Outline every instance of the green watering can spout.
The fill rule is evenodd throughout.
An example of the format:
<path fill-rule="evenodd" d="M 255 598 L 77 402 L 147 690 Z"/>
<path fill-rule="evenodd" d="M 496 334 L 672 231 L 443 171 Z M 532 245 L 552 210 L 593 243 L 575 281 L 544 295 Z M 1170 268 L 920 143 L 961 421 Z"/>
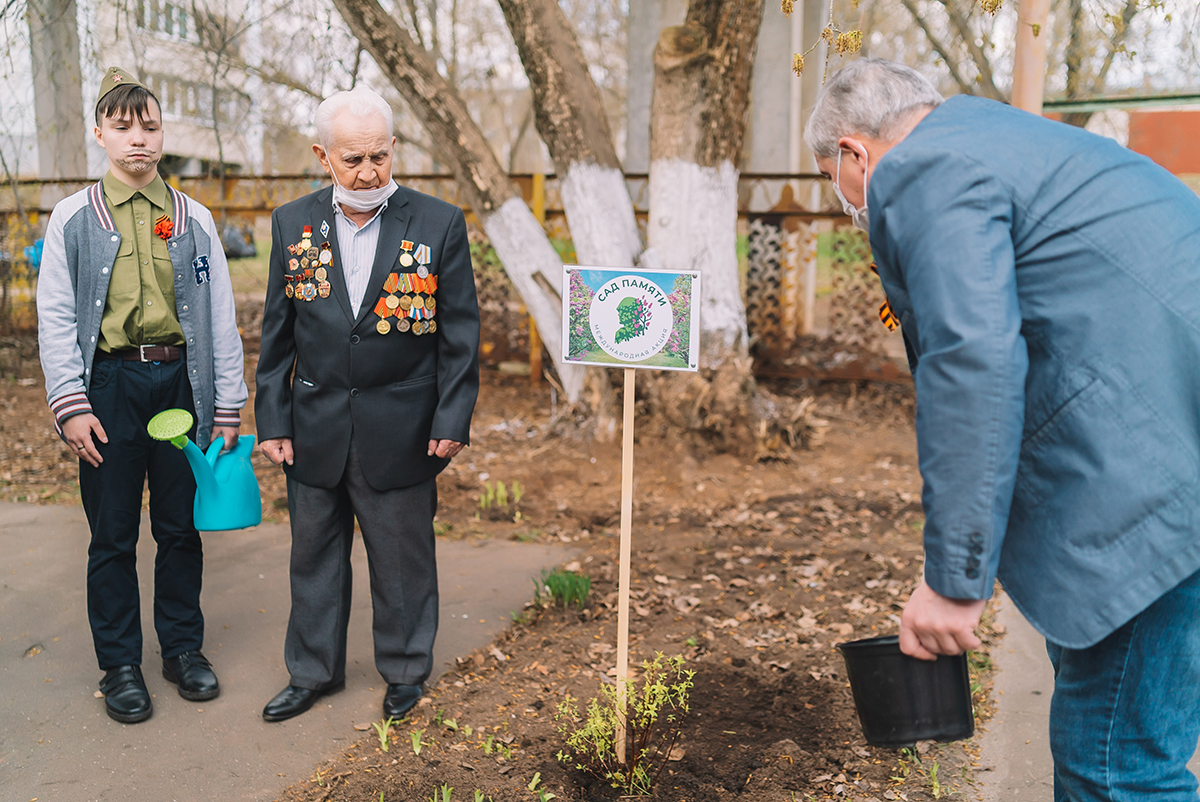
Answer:
<path fill-rule="evenodd" d="M 152 439 L 169 442 L 183 451 L 196 480 L 197 488 L 194 504 L 194 523 L 197 529 L 204 531 L 222 531 L 254 526 L 261 522 L 261 495 L 251 462 L 255 438 L 251 435 L 241 436 L 232 450 L 222 453 L 224 442 L 218 439 L 211 443 L 206 454 L 186 436 L 193 424 L 193 416 L 184 409 L 168 409 L 154 416 L 146 428 Z"/>

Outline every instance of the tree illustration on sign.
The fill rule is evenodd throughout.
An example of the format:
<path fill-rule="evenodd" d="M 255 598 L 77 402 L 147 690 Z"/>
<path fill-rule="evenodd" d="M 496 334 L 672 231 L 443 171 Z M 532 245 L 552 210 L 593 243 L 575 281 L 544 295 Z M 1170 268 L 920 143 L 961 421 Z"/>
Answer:
<path fill-rule="evenodd" d="M 622 300 L 617 307 L 618 316 L 621 327 L 614 335 L 615 343 L 621 343 L 643 334 L 647 331 L 650 322 L 651 304 L 647 299 L 630 296 Z"/>

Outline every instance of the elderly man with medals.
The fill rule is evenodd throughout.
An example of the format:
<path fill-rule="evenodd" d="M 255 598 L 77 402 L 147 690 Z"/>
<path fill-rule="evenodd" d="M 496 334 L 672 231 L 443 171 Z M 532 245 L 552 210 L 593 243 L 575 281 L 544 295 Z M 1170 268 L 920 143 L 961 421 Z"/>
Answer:
<path fill-rule="evenodd" d="M 356 518 L 367 550 L 374 619 L 375 664 L 387 684 L 383 715 L 401 717 L 416 704 L 431 670 L 438 606 L 433 520 L 437 503 L 436 476 L 467 443 L 478 390 L 479 315 L 464 217 L 459 208 L 396 184 L 391 177 L 394 146 L 392 109 L 377 93 L 361 88 L 328 97 L 317 109 L 315 152 L 334 185 L 278 208 L 272 217 L 272 244 L 255 407 L 261 451 L 286 472 L 292 539 L 290 569 L 292 605 L 285 646 L 289 683 L 262 711 L 266 721 L 282 721 L 307 711 L 319 697 L 344 688 L 347 632 L 351 595 L 351 546 Z"/>

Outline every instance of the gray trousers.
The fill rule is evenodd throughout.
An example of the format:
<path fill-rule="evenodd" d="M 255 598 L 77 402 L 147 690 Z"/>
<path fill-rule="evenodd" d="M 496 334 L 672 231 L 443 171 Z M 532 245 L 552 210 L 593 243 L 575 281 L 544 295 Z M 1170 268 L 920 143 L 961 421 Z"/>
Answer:
<path fill-rule="evenodd" d="M 432 651 L 438 623 L 438 597 L 433 520 L 437 504 L 436 478 L 402 489 L 378 491 L 369 486 L 363 474 L 357 452 L 352 443 L 347 464 L 339 485 L 330 489 L 307 486 L 288 478 L 287 485 L 292 534 L 290 577 L 292 605 L 285 646 L 285 660 L 293 686 L 317 690 L 345 680 L 347 626 L 350 614 L 352 579 L 350 556 L 356 517 L 367 553 L 374 618 L 373 629 L 376 668 L 387 683 L 419 684 L 430 676 L 432 665 Z"/>

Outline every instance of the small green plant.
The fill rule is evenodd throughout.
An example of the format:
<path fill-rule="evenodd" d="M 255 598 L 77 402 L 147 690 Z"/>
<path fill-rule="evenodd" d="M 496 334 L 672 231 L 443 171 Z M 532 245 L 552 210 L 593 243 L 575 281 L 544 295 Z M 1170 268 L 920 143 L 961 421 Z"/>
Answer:
<path fill-rule="evenodd" d="M 446 783 L 445 783 L 438 789 L 436 786 L 433 794 L 430 798 L 430 802 L 439 802 L 439 792 L 440 790 L 440 802 L 452 802 L 452 796 L 453 788 Z"/>
<path fill-rule="evenodd" d="M 524 495 L 524 489 L 518 480 L 512 482 L 511 488 L 501 481 L 497 481 L 494 485 L 490 482 L 485 482 L 483 491 L 478 495 L 478 502 L 479 512 L 476 517 L 486 516 L 491 520 L 506 520 L 521 521 L 520 503 Z"/>
<path fill-rule="evenodd" d="M 433 719 L 433 723 L 437 726 L 441 726 L 445 712 L 445 709 L 439 709 L 435 714 Z"/>
<path fill-rule="evenodd" d="M 410 738 L 414 755 L 419 756 L 423 746 L 422 741 L 423 728 L 410 732 Z"/>
<path fill-rule="evenodd" d="M 485 797 L 484 793 L 480 790 L 476 789 L 474 792 L 474 802 L 484 802 Z M 492 802 L 492 798 L 490 796 L 486 798 L 488 802 Z"/>
<path fill-rule="evenodd" d="M 488 734 L 483 745 L 483 750 L 485 755 L 491 755 L 494 750 L 493 741 L 495 736 Z"/>
<path fill-rule="evenodd" d="M 392 726 L 395 722 L 394 718 L 389 716 L 387 719 L 372 724 L 377 733 L 380 743 L 381 750 L 385 752 L 389 751 L 390 734 Z"/>
<path fill-rule="evenodd" d="M 555 715 L 559 732 L 566 737 L 565 746 L 557 755 L 559 761 L 591 774 L 630 794 L 651 794 L 679 736 L 682 718 L 689 710 L 688 700 L 695 672 L 687 669 L 683 655 L 668 658 L 658 652 L 653 660 L 642 662 L 643 674 L 640 687 L 630 681 L 625 684 L 626 699 L 623 712 L 618 688 L 611 686 L 601 686 L 599 695 L 588 702 L 586 714 L 581 716 L 576 699 L 568 696 L 559 704 Z M 625 726 L 625 760 L 620 762 L 616 749 L 616 734 L 623 718 Z"/>
<path fill-rule="evenodd" d="M 442 726 L 452 731 L 457 731 L 459 728 L 455 719 L 443 719 Z"/>
<path fill-rule="evenodd" d="M 944 793 L 944 789 L 941 785 L 937 777 L 938 771 L 938 764 L 935 759 L 926 773 L 930 786 L 930 792 L 935 800 L 940 799 Z"/>
<path fill-rule="evenodd" d="M 695 637 L 690 637 L 686 639 L 685 644 L 691 647 L 697 647 L 698 643 Z"/>
<path fill-rule="evenodd" d="M 543 570 L 540 577 L 533 580 L 535 587 L 535 603 L 542 605 L 554 604 L 565 607 L 575 606 L 582 609 L 590 593 L 591 579 L 585 574 L 560 568 Z"/>
<path fill-rule="evenodd" d="M 539 802 L 546 802 L 553 799 L 557 796 L 543 788 L 539 788 L 540 778 L 540 772 L 536 772 L 528 786 L 529 790 L 537 794 Z"/>

